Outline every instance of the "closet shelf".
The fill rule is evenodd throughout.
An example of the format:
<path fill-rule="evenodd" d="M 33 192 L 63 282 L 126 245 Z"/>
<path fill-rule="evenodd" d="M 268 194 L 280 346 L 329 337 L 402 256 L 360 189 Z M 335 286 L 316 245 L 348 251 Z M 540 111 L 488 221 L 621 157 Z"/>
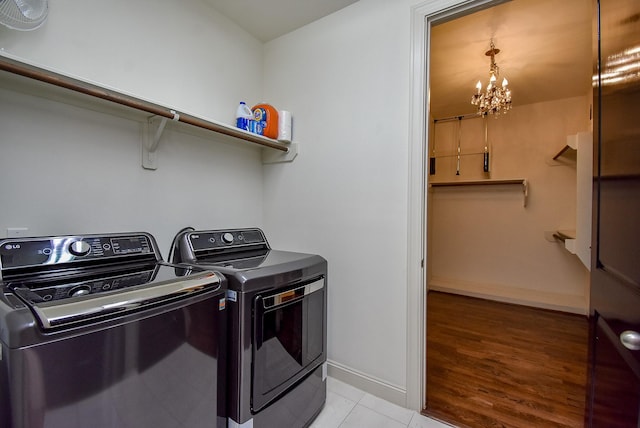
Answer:
<path fill-rule="evenodd" d="M 576 238 L 576 231 L 574 230 L 559 230 L 553 233 L 553 237 L 557 240 L 566 243 L 566 241 L 571 240 L 575 240 Z"/>
<path fill-rule="evenodd" d="M 239 129 L 232 126 L 209 120 L 185 113 L 120 92 L 17 60 L 8 57 L 4 54 L 0 54 L 0 85 L 6 88 L 74 105 L 144 122 L 147 128 L 152 128 L 143 142 L 143 151 L 147 151 L 154 156 L 158 141 L 167 123 L 181 123 L 189 130 L 199 130 L 229 137 L 237 141 L 249 142 L 279 152 L 284 161 L 292 160 L 297 153 L 297 145 L 284 143 Z M 273 163 L 274 156 L 269 156 Z"/>
<path fill-rule="evenodd" d="M 578 254 L 579 249 L 577 245 L 577 235 L 576 230 L 559 230 L 552 234 L 554 239 L 563 243 L 566 250 L 573 254 Z"/>
<path fill-rule="evenodd" d="M 570 146 L 571 145 L 565 145 L 552 159 L 555 161 L 562 157 L 567 158 L 575 162 L 576 160 L 576 150 L 575 148 Z"/>
<path fill-rule="evenodd" d="M 562 158 L 566 159 L 574 163 L 577 162 L 577 153 L 579 141 L 579 138 L 583 138 L 585 137 L 580 137 L 581 133 L 569 135 L 566 140 L 566 145 L 552 158 L 554 162 Z"/>
<path fill-rule="evenodd" d="M 591 131 L 575 133 L 566 137 L 566 144 L 553 159 L 554 161 L 561 160 L 568 160 L 570 165 L 576 167 L 576 230 L 558 230 L 552 234 L 554 240 L 564 243 L 564 247 L 571 253 L 577 255 L 587 269 L 591 268 L 591 243 L 593 170 L 593 137 Z"/>
<path fill-rule="evenodd" d="M 524 205 L 526 208 L 528 195 L 528 180 L 521 178 L 516 179 L 495 179 L 456 181 L 431 182 L 428 187 L 444 187 L 467 186 L 475 186 L 498 185 L 521 185 L 524 199 Z"/>

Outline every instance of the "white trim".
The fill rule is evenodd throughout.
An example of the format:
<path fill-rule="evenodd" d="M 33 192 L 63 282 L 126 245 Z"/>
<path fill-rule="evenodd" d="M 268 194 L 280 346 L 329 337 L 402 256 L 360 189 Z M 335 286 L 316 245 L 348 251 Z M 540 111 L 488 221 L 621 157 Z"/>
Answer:
<path fill-rule="evenodd" d="M 364 373 L 352 368 L 331 360 L 327 360 L 329 376 L 344 382 L 361 390 L 400 406 L 405 407 L 406 399 L 406 390 L 401 387 Z"/>
<path fill-rule="evenodd" d="M 424 388 L 426 384 L 426 354 L 425 350 L 426 328 L 426 241 L 426 212 L 427 206 L 425 189 L 427 178 L 425 174 L 427 138 L 427 120 L 429 116 L 428 93 L 429 48 L 428 39 L 430 28 L 430 20 L 448 15 L 453 15 L 466 10 L 500 2 L 505 0 L 427 0 L 413 7 L 411 11 L 411 72 L 409 131 L 408 224 L 407 279 L 407 349 L 406 372 L 406 398 L 405 407 L 419 412 L 424 406 L 427 394 Z"/>
<path fill-rule="evenodd" d="M 228 422 L 227 424 L 228 428 L 253 428 L 253 419 L 251 419 L 242 424 L 236 423 L 233 419 L 229 418 L 228 417 Z"/>
<path fill-rule="evenodd" d="M 426 66 L 428 59 L 427 55 L 426 36 L 425 3 L 412 8 L 411 80 L 410 93 L 411 98 L 409 132 L 409 179 L 407 255 L 407 331 L 406 374 L 406 400 L 405 407 L 418 411 L 422 409 L 426 395 L 424 389 L 426 381 L 424 342 L 426 337 L 425 321 L 425 297 L 426 271 L 423 267 L 425 260 L 426 235 L 424 226 L 426 222 L 425 209 L 425 171 L 424 167 L 425 155 L 425 118 L 427 105 L 426 82 Z"/>

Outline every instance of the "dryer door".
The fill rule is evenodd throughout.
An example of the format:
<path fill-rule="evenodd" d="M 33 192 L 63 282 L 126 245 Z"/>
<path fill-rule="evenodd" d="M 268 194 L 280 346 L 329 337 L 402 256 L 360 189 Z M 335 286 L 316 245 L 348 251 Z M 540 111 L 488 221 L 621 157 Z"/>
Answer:
<path fill-rule="evenodd" d="M 252 377 L 252 411 L 257 412 L 279 396 L 283 392 L 310 373 L 326 360 L 326 297 L 325 278 L 321 277 L 306 283 L 299 283 L 270 295 L 257 296 L 254 301 L 254 331 Z"/>

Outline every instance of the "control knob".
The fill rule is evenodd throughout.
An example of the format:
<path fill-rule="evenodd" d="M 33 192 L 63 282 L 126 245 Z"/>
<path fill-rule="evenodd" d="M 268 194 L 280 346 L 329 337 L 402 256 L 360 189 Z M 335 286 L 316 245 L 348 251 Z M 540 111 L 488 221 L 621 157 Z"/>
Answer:
<path fill-rule="evenodd" d="M 69 291 L 69 297 L 77 297 L 86 295 L 91 293 L 91 287 L 90 287 L 86 285 L 83 285 L 76 287 Z"/>
<path fill-rule="evenodd" d="M 234 241 L 234 237 L 232 233 L 227 232 L 222 235 L 222 239 L 226 244 L 230 244 Z"/>
<path fill-rule="evenodd" d="M 73 241 L 69 246 L 69 251 L 72 255 L 77 256 L 84 256 L 88 255 L 91 250 L 91 248 L 90 244 L 84 241 Z"/>

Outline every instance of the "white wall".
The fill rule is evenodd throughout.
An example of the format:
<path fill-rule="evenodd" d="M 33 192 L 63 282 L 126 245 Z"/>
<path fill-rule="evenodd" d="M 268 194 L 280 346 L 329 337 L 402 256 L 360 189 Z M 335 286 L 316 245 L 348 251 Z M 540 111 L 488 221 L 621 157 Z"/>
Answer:
<path fill-rule="evenodd" d="M 566 145 L 566 136 L 590 129 L 590 99 L 585 96 L 515 107 L 506 115 L 487 119 L 491 164 L 490 179 L 527 178 L 529 188 L 526 208 L 521 185 L 435 188 L 431 189 L 429 285 L 432 289 L 584 314 L 588 312 L 589 272 L 575 255 L 568 252 L 562 244 L 553 240 L 550 235 L 559 230 L 576 230 L 576 161 L 553 161 L 553 157 Z M 460 175 L 456 175 L 457 122 L 436 123 L 435 137 L 430 144 L 435 144 L 437 160 L 436 174 L 429 176 L 429 182 L 486 179 L 490 176 L 482 172 L 484 140 L 483 118 L 461 121 L 461 162 Z M 481 154 L 467 156 L 468 152 Z"/>
<path fill-rule="evenodd" d="M 265 224 L 273 245 L 322 254 L 329 261 L 329 360 L 346 376 L 351 372 L 398 393 L 394 400 L 404 393 L 406 383 L 407 209 L 410 34 L 410 1 L 362 0 L 343 10 L 265 45 L 265 98 L 278 107 L 293 111 L 293 139 L 300 144 L 300 154 L 293 164 L 266 166 L 264 173 L 265 181 L 264 196 Z"/>
<path fill-rule="evenodd" d="M 111 2 L 56 0 L 46 24 L 35 32 L 20 33 L 0 27 L 0 50 L 47 67 L 211 119 L 231 123 L 237 102 L 243 99 L 250 103 L 263 100 L 294 112 L 294 140 L 301 143 L 301 153 L 293 163 L 261 167 L 259 149 L 211 141 L 175 132 L 165 132 L 158 152 L 159 170 L 147 171 L 140 167 L 140 123 L 0 89 L 0 127 L 2 131 L 0 167 L 0 190 L 5 208 L 0 216 L 0 235 L 9 227 L 25 226 L 35 235 L 132 230 L 148 230 L 157 237 L 166 256 L 171 237 L 183 226 L 207 227 L 264 226 L 273 246 L 322 254 L 330 261 L 330 358 L 337 364 L 404 394 L 406 333 L 406 244 L 408 136 L 409 34 L 410 2 L 364 1 L 264 46 L 197 0 L 167 1 Z"/>
<path fill-rule="evenodd" d="M 2 89 L 0 93 L 0 193 L 3 199 L 0 221 L 0 236 L 4 236 L 7 227 L 26 227 L 34 235 L 142 230 L 151 232 L 158 240 L 166 257 L 171 237 L 181 228 L 188 225 L 201 228 L 262 226 L 262 169 L 260 149 L 244 143 L 235 144 L 169 131 L 163 135 L 158 152 L 159 169 L 155 171 L 143 170 L 140 165 L 141 123 L 135 122 Z M 58 0 L 50 3 L 51 14 L 44 26 L 34 32 L 18 32 L 0 26 L 0 46 L 3 52 L 148 99 L 227 123 L 232 123 L 238 101 L 257 102 L 260 98 L 262 74 L 262 44 L 200 1 L 82 1 Z"/>
<path fill-rule="evenodd" d="M 260 152 L 245 145 L 238 146 L 227 143 L 216 143 L 192 136 L 171 132 L 164 134 L 159 153 L 159 168 L 155 171 L 143 170 L 140 165 L 140 127 L 139 123 L 0 89 L 0 127 L 2 131 L 0 165 L 0 193 L 3 197 L 3 208 L 0 217 L 0 234 L 4 235 L 7 227 L 28 227 L 31 235 L 114 232 L 127 231 L 149 231 L 158 239 L 163 255 L 167 256 L 171 238 L 181 228 L 189 225 L 197 227 L 216 227 L 260 225 L 262 220 Z"/>
<path fill-rule="evenodd" d="M 0 49 L 5 52 L 68 74 L 73 75 L 187 112 L 232 124 L 237 103 L 243 99 L 249 103 L 259 101 L 262 88 L 262 44 L 201 0 L 144 0 L 134 1 L 120 0 L 98 1 L 55 0 L 49 2 L 50 11 L 48 19 L 41 28 L 30 32 L 19 32 L 0 25 Z"/>

